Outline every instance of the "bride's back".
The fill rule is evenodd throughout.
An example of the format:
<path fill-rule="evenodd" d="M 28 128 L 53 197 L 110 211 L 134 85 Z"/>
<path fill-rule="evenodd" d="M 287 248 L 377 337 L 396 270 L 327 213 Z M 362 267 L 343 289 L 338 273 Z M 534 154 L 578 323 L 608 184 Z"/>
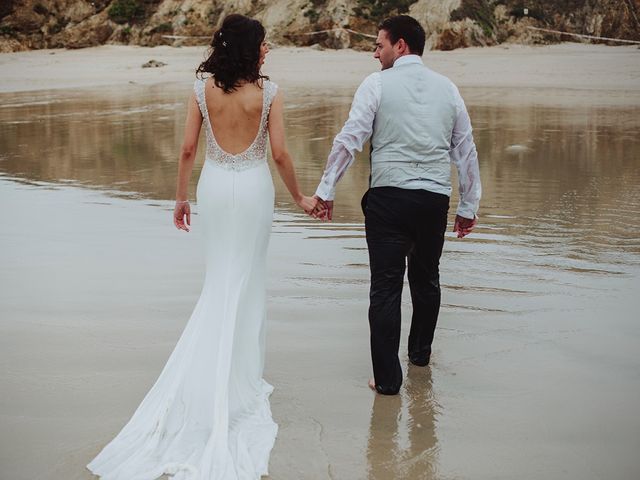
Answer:
<path fill-rule="evenodd" d="M 263 89 L 254 83 L 246 83 L 230 93 L 226 93 L 214 84 L 213 79 L 208 78 L 205 85 L 205 99 L 215 140 L 221 149 L 230 154 L 240 154 L 249 148 L 255 139 L 259 132 L 261 118 L 263 106 Z"/>

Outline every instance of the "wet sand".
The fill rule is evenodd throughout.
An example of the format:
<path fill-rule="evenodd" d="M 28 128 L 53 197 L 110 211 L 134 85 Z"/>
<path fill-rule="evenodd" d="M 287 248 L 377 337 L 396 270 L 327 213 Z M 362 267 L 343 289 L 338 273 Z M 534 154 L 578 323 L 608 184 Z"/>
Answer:
<path fill-rule="evenodd" d="M 638 338 L 638 266 L 616 265 L 590 271 L 539 258 L 540 251 L 492 242 L 488 231 L 472 242 L 458 242 L 449 235 L 443 262 L 444 303 L 430 368 L 412 368 L 403 360 L 406 378 L 399 398 L 374 396 L 365 384 L 370 372 L 367 323 L 367 259 L 361 225 L 339 224 L 332 228 L 313 226 L 303 217 L 281 211 L 276 217 L 269 259 L 269 324 L 266 378 L 276 386 L 271 405 L 280 430 L 271 461 L 271 479 L 332 479 L 549 478 L 636 478 L 638 471 Z M 11 205 L 11 222 L 2 235 L 2 401 L 2 476 L 13 479 L 89 479 L 83 465 L 121 428 L 159 373 L 197 299 L 203 276 L 196 216 L 193 234 L 181 234 L 170 226 L 170 203 L 115 198 L 104 193 L 75 187 L 28 185 L 0 180 L 0 196 L 4 205 Z M 409 299 L 404 297 L 403 347 L 408 329 Z"/>
<path fill-rule="evenodd" d="M 637 71 L 637 50 L 569 45 L 550 50 L 558 63 L 564 47 L 569 57 L 625 58 L 616 77 L 602 73 L 593 84 L 571 77 L 584 101 L 544 107 L 547 98 L 564 98 L 567 90 L 555 84 L 543 97 L 520 95 L 518 88 L 484 89 L 474 98 L 472 87 L 462 87 L 475 127 L 485 191 L 478 232 L 461 242 L 448 233 L 442 263 L 443 304 L 431 367 L 411 368 L 403 361 L 406 378 L 400 397 L 373 396 L 366 384 L 370 371 L 367 322 L 368 262 L 358 201 L 369 175 L 364 160 L 353 166 L 341 183 L 335 223 L 322 225 L 296 214 L 277 180 L 277 210 L 269 256 L 267 379 L 276 386 L 271 405 L 280 430 L 270 465 L 272 479 L 509 479 L 516 478 L 627 479 L 640 477 L 640 423 L 636 399 L 640 397 L 640 327 L 637 322 L 640 270 L 639 123 Z M 175 231 L 170 218 L 176 152 L 184 111 L 177 104 L 194 60 L 184 60 L 185 69 L 166 92 L 156 79 L 124 89 L 111 77 L 101 94 L 92 73 L 76 91 L 24 92 L 42 88 L 41 77 L 17 87 L 2 71 L 0 89 L 14 89 L 0 97 L 0 122 L 9 134 L 0 136 L 0 197 L 7 219 L 0 233 L 0 385 L 0 461 L 5 479 L 91 479 L 84 465 L 120 430 L 161 370 L 195 304 L 202 283 L 201 247 L 196 215 L 192 234 Z M 304 188 L 314 187 L 332 136 L 348 112 L 349 95 L 370 59 L 366 53 L 300 51 L 307 59 L 326 54 L 345 70 L 336 101 L 325 102 L 299 72 L 279 81 L 291 89 L 287 125 Z M 501 51 L 460 51 L 458 58 L 485 58 Z M 402 356 L 411 304 L 404 295 Z M 159 99 L 157 108 L 139 110 L 137 97 Z M 68 79 L 61 72 L 46 88 L 66 88 Z M 532 68 L 510 60 L 508 69 Z"/>

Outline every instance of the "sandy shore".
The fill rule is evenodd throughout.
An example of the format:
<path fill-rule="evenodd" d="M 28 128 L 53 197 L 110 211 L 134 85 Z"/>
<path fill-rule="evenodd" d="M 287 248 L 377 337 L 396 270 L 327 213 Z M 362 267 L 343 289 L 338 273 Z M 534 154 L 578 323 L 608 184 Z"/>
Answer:
<path fill-rule="evenodd" d="M 615 47 L 567 43 L 551 46 L 532 46 L 506 45 L 488 48 L 461 49 L 449 52 L 425 51 L 424 62 L 433 69 L 450 77 L 463 91 L 468 103 L 529 103 L 551 105 L 640 105 L 640 49 L 633 46 Z M 137 84 L 148 85 L 170 82 L 189 84 L 192 80 L 194 68 L 201 62 L 206 51 L 204 47 L 143 47 L 110 45 L 78 50 L 45 50 L 0 54 L 0 93 L 53 89 L 92 88 Z M 264 71 L 284 88 L 303 87 L 321 89 L 346 88 L 354 90 L 366 75 L 378 69 L 379 65 L 370 53 L 347 50 L 337 51 L 282 47 L 271 50 Z M 167 63 L 164 67 L 143 69 L 140 65 L 152 59 Z"/>

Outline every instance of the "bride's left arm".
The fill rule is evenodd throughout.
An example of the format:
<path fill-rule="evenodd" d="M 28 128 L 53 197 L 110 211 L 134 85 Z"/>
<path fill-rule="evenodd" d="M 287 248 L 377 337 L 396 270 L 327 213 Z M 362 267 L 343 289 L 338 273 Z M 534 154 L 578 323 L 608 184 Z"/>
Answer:
<path fill-rule="evenodd" d="M 268 126 L 272 158 L 276 165 L 279 174 L 297 205 L 303 209 L 307 213 L 311 212 L 316 206 L 317 200 L 311 197 L 304 196 L 300 190 L 295 173 L 293 161 L 286 147 L 283 110 L 284 110 L 282 93 L 278 92 L 273 101 L 270 110 L 268 120 Z"/>
<path fill-rule="evenodd" d="M 183 141 L 180 153 L 177 182 L 176 195 L 176 205 L 174 211 L 174 223 L 178 229 L 189 231 L 190 219 L 190 207 L 188 201 L 188 186 L 192 171 L 197 151 L 199 136 L 203 119 L 194 93 L 192 93 L 189 100 Z"/>

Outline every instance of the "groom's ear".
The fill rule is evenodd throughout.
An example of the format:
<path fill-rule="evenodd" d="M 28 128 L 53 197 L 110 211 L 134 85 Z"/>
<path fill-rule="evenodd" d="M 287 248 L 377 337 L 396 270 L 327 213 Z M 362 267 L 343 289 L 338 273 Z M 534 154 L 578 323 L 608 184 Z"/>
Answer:
<path fill-rule="evenodd" d="M 400 38 L 396 43 L 395 46 L 400 54 L 410 53 L 410 51 L 408 45 L 404 39 Z"/>

